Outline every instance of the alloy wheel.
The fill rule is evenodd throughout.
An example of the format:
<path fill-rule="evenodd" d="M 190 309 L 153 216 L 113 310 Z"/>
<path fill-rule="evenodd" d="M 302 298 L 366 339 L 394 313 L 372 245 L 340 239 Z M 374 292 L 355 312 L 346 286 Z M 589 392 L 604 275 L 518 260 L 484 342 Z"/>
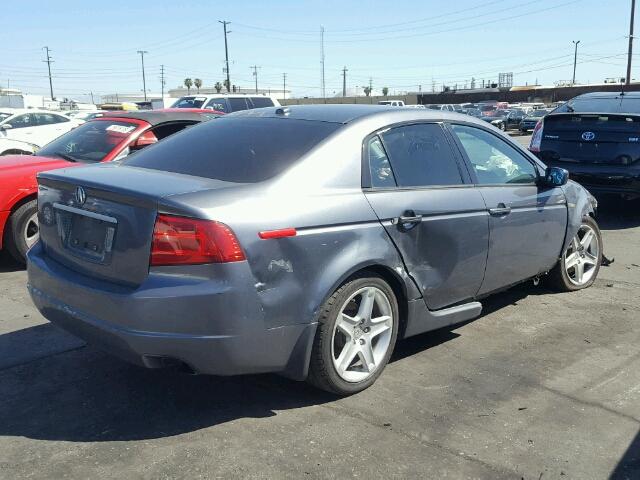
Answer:
<path fill-rule="evenodd" d="M 589 282 L 597 269 L 600 247 L 597 235 L 593 228 L 589 225 L 583 224 L 571 241 L 569 246 L 563 256 L 563 262 L 566 274 L 570 282 L 577 286 L 581 286 Z"/>
<path fill-rule="evenodd" d="M 373 374 L 384 360 L 390 346 L 393 332 L 393 312 L 389 298 L 382 290 L 376 287 L 364 287 L 353 294 L 343 305 L 334 326 L 332 338 L 331 353 L 334 366 L 338 374 L 343 380 L 354 383 L 364 381 Z"/>

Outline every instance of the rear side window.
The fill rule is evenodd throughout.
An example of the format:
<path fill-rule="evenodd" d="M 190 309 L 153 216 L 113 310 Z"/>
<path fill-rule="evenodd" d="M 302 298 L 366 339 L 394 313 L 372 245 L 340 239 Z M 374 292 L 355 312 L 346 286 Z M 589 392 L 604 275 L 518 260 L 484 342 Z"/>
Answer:
<path fill-rule="evenodd" d="M 210 100 L 206 103 L 205 108 L 210 108 L 214 110 L 226 113 L 230 113 L 229 109 L 227 107 L 226 102 L 224 98 L 215 98 Z"/>
<path fill-rule="evenodd" d="M 271 98 L 267 97 L 252 97 L 251 99 L 255 108 L 259 108 L 275 106 Z"/>
<path fill-rule="evenodd" d="M 249 108 L 247 104 L 247 102 L 245 98 L 236 98 L 230 97 L 228 99 L 230 106 L 231 111 L 234 112 L 248 109 Z"/>
<path fill-rule="evenodd" d="M 417 124 L 393 128 L 381 134 L 398 187 L 413 187 L 443 185 L 457 185 L 463 183 L 457 162 L 441 127 L 437 124 Z"/>
<path fill-rule="evenodd" d="M 132 166 L 166 171 L 239 183 L 254 183 L 264 181 L 277 175 L 296 163 L 298 159 L 326 137 L 339 128 L 342 124 L 277 118 L 238 118 L 229 117 L 216 119 L 190 128 L 157 144 L 143 150 L 131 157 L 127 162 L 127 166 Z"/>

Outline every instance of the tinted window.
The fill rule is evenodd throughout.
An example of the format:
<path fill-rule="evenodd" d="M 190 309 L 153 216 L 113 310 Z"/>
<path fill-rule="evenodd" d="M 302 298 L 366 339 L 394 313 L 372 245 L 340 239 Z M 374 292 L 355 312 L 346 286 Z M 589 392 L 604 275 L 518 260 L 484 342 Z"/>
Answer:
<path fill-rule="evenodd" d="M 140 152 L 128 160 L 127 165 L 160 170 L 233 182 L 244 183 L 260 182 L 275 176 L 294 164 L 304 154 L 342 125 L 335 123 L 273 118 L 243 118 L 223 117 L 188 129 Z"/>
<path fill-rule="evenodd" d="M 206 100 L 206 97 L 186 96 L 182 97 L 172 105 L 172 108 L 202 108 L 202 107 Z"/>
<path fill-rule="evenodd" d="M 252 103 L 253 101 L 254 108 L 259 108 L 275 106 L 271 98 L 267 97 L 251 97 Z"/>
<path fill-rule="evenodd" d="M 30 114 L 24 114 L 16 117 L 7 122 L 14 128 L 22 128 L 35 126 L 34 116 Z"/>
<path fill-rule="evenodd" d="M 35 116 L 37 125 L 41 126 L 45 125 L 49 125 L 69 121 L 69 119 L 58 115 L 45 113 L 37 113 L 33 115 Z"/>
<path fill-rule="evenodd" d="M 379 136 L 374 136 L 367 141 L 366 152 L 370 173 L 371 187 L 383 188 L 396 186 L 396 183 L 391 166 Z"/>
<path fill-rule="evenodd" d="M 124 121 L 101 121 L 97 120 L 85 123 L 62 136 L 54 140 L 38 151 L 38 155 L 50 157 L 60 157 L 72 161 L 91 163 L 102 161 L 106 155 L 112 151 L 122 142 L 127 139 L 138 125 Z"/>
<path fill-rule="evenodd" d="M 479 184 L 509 184 L 532 183 L 537 179 L 535 168 L 522 154 L 503 140 L 481 129 L 462 125 L 453 125 L 452 129 L 459 139 L 474 169 Z"/>
<path fill-rule="evenodd" d="M 418 124 L 394 128 L 382 134 L 383 141 L 386 151 L 389 156 L 398 186 L 406 187 L 417 186 L 450 185 L 462 184 L 462 180 L 457 163 L 440 125 L 436 124 Z"/>
<path fill-rule="evenodd" d="M 244 110 L 248 109 L 247 103 L 245 98 L 235 98 L 231 97 L 227 99 L 229 100 L 230 108 L 232 112 Z"/>
<path fill-rule="evenodd" d="M 569 113 L 574 112 L 578 113 L 582 112 L 593 113 L 601 112 L 606 113 L 640 113 L 640 98 L 630 98 L 618 97 L 616 98 L 578 98 L 571 100 L 557 108 L 554 112 Z"/>
<path fill-rule="evenodd" d="M 209 100 L 206 105 L 205 108 L 211 108 L 214 110 L 226 113 L 229 113 L 229 110 L 227 106 L 226 102 L 224 98 L 216 98 Z"/>

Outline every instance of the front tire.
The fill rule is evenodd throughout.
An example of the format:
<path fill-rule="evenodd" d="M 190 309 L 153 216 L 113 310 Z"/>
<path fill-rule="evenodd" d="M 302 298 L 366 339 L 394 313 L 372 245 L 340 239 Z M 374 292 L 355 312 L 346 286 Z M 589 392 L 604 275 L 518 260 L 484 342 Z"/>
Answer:
<path fill-rule="evenodd" d="M 593 284 L 598 274 L 602 261 L 602 254 L 603 244 L 600 230 L 595 220 L 588 216 L 583 219 L 582 224 L 562 255 L 558 263 L 550 273 L 549 278 L 551 285 L 559 291 L 574 291 L 586 288 Z"/>
<path fill-rule="evenodd" d="M 5 233 L 4 243 L 10 254 L 20 263 L 26 264 L 26 254 L 29 249 L 38 239 L 37 200 L 31 200 L 18 208 L 9 218 L 8 223 L 8 227 Z"/>
<path fill-rule="evenodd" d="M 340 395 L 350 395 L 361 391 L 372 385 L 381 374 L 393 351 L 398 334 L 399 320 L 397 300 L 392 289 L 383 279 L 373 276 L 359 276 L 348 281 L 335 291 L 322 307 L 311 356 L 308 382 L 321 389 Z"/>

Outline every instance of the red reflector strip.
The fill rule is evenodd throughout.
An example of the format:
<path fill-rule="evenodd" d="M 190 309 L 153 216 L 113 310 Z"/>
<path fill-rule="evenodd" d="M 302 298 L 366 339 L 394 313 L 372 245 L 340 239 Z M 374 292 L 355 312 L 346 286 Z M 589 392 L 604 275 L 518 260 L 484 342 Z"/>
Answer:
<path fill-rule="evenodd" d="M 262 239 L 272 239 L 288 237 L 297 236 L 296 228 L 287 228 L 283 229 L 258 232 L 258 236 Z"/>

